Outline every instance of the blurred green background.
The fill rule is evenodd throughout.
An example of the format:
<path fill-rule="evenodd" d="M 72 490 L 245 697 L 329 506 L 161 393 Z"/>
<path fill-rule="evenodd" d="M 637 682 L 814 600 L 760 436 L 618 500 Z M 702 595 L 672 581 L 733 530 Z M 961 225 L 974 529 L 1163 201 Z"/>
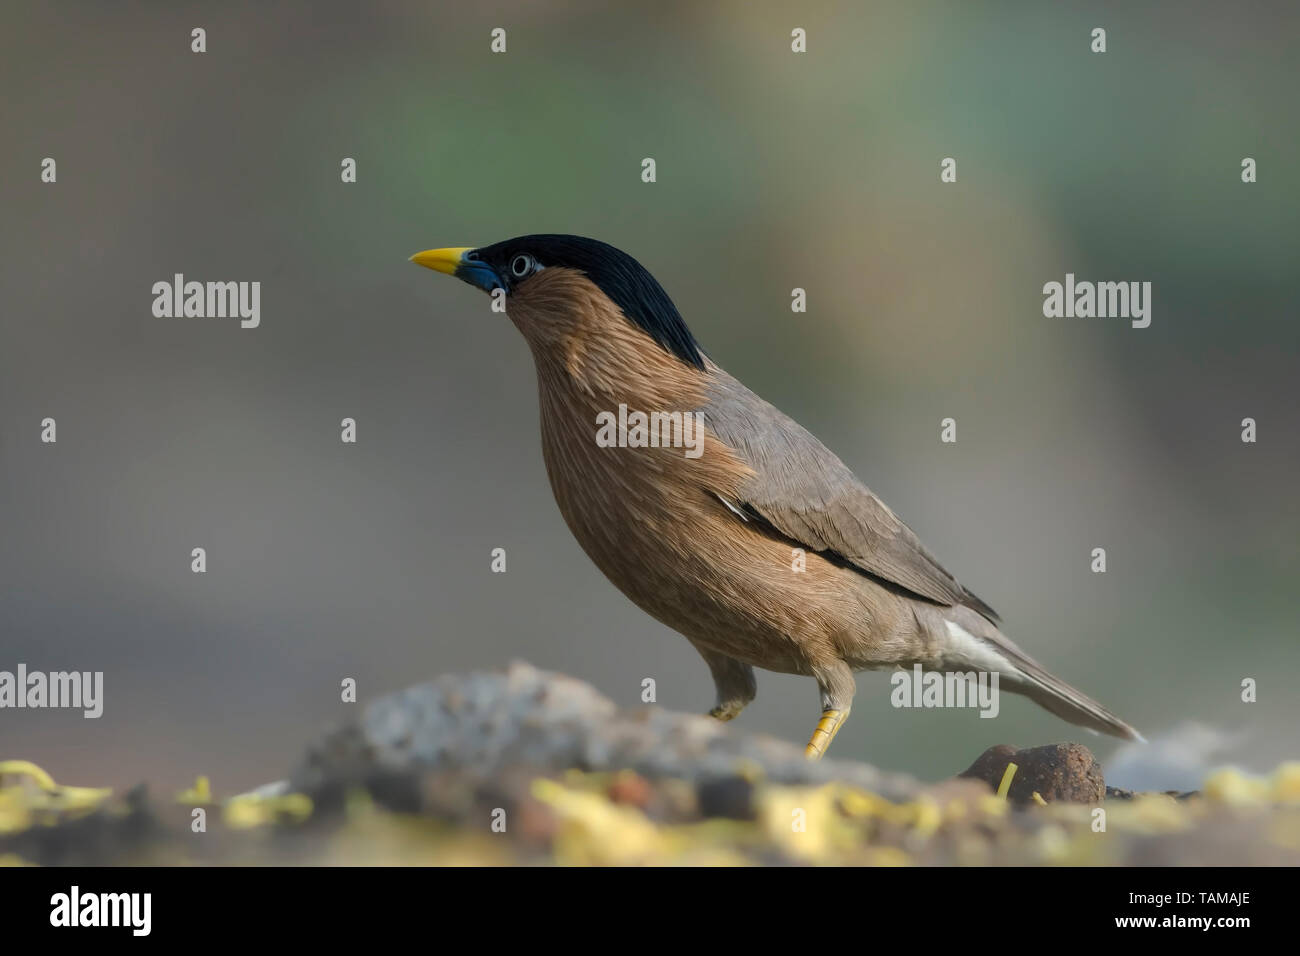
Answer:
<path fill-rule="evenodd" d="M 587 679 L 623 705 L 638 706 L 642 678 L 655 677 L 662 706 L 702 712 L 713 703 L 709 673 L 686 641 L 645 616 L 608 585 L 571 539 L 552 501 L 540 456 L 533 366 L 523 341 L 477 292 L 408 264 L 413 251 L 545 231 L 594 235 L 632 253 L 663 282 L 711 356 L 834 448 L 965 583 L 1000 611 L 1013 640 L 1154 737 L 1192 720 L 1241 734 L 1233 759 L 1263 766 L 1292 754 L 1300 710 L 1296 595 L 1300 255 L 1295 4 L 763 3 L 60 4 L 8 3 L 0 36 L 4 81 L 0 245 L 0 668 L 104 670 L 106 713 L 0 711 L 0 755 L 31 758 L 68 783 L 182 785 L 201 772 L 223 793 L 280 776 L 318 729 L 351 715 L 338 682 L 355 676 L 363 699 L 443 672 L 500 666 L 516 656 Z M 1008 694 L 1000 718 L 891 709 L 887 675 L 862 674 L 851 723 L 832 753 L 937 778 L 964 768 L 987 745 L 1083 738 L 1105 757 L 1113 747 Z M 193 279 L 262 281 L 262 327 L 246 332 L 232 319 L 154 319 L 151 286 L 178 271 Z M 1065 277 L 1153 282 L 1152 323 L 1042 317 L 1042 287 Z M 811 680 L 761 673 L 758 698 L 737 725 L 803 742 L 819 711 Z M 338 441 L 343 416 L 358 420 L 358 445 Z M 43 417 L 58 419 L 58 444 L 38 442 Z M 939 161 L 957 158 L 958 183 L 940 184 Z M 957 419 L 958 444 L 940 444 L 939 421 Z M 1240 703 L 1242 678 L 1259 680 L 1259 703 Z M 508 53 L 489 53 L 491 28 L 507 29 Z M 340 183 L 341 158 L 357 158 L 359 182 Z M 1092 548 L 1107 548 L 1109 573 L 1089 572 Z M 1259 161 L 1259 183 L 1240 182 L 1242 157 Z M 508 550 L 508 573 L 488 573 L 494 547 Z M 190 550 L 207 548 L 208 573 L 190 573 Z M 58 160 L 58 184 L 38 181 L 45 156 Z M 789 311 L 794 286 L 808 289 L 808 313 Z M 1259 421 L 1259 443 L 1239 441 L 1245 416 Z M 808 53 L 790 53 L 792 28 L 808 30 Z M 1108 53 L 1089 52 L 1095 26 L 1108 30 Z M 206 28 L 208 53 L 189 52 L 194 26 Z M 645 156 L 657 159 L 658 182 L 640 182 Z"/>

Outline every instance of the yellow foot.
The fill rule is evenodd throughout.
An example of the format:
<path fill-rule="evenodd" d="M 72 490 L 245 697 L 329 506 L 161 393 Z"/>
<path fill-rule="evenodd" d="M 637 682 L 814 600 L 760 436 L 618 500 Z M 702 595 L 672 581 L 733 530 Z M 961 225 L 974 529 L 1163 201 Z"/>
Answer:
<path fill-rule="evenodd" d="M 743 707 L 743 705 L 739 707 L 731 705 L 719 705 L 711 709 L 706 715 L 722 721 L 729 721 L 738 715 Z"/>
<path fill-rule="evenodd" d="M 805 749 L 805 756 L 811 760 L 817 760 L 821 758 L 849 714 L 849 710 L 825 710 Z"/>

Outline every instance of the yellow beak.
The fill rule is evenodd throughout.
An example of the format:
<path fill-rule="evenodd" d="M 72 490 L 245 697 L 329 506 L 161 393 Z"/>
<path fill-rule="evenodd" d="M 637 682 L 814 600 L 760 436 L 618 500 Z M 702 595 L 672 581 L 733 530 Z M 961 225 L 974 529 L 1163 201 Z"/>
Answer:
<path fill-rule="evenodd" d="M 460 264 L 464 253 L 470 251 L 475 247 L 451 247 L 422 251 L 410 257 L 410 261 L 430 269 L 446 274 L 453 275 Z"/>

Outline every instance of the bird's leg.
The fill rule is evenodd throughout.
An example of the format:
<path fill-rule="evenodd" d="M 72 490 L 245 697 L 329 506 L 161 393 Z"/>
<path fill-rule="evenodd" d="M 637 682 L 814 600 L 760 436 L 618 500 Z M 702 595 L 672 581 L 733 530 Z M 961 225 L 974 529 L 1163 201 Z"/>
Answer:
<path fill-rule="evenodd" d="M 836 661 L 828 666 L 816 668 L 815 672 L 821 693 L 822 715 L 805 749 L 805 756 L 812 761 L 821 758 L 848 717 L 856 687 L 851 668 L 841 661 Z"/>
<path fill-rule="evenodd" d="M 805 749 L 805 754 L 811 761 L 820 759 L 849 715 L 850 710 L 825 709 Z"/>
<path fill-rule="evenodd" d="M 708 716 L 727 722 L 737 716 L 756 695 L 756 684 L 752 667 L 735 659 L 698 646 L 697 649 L 711 669 L 717 691 L 717 701 L 715 707 L 708 712 Z"/>

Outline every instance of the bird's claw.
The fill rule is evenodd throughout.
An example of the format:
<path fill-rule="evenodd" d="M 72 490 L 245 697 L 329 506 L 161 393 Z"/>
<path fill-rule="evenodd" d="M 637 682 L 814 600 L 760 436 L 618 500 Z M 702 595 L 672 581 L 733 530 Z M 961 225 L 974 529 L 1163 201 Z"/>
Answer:
<path fill-rule="evenodd" d="M 717 705 L 710 710 L 707 715 L 723 722 L 729 721 L 738 715 L 742 708 L 740 707 L 725 705 Z"/>

